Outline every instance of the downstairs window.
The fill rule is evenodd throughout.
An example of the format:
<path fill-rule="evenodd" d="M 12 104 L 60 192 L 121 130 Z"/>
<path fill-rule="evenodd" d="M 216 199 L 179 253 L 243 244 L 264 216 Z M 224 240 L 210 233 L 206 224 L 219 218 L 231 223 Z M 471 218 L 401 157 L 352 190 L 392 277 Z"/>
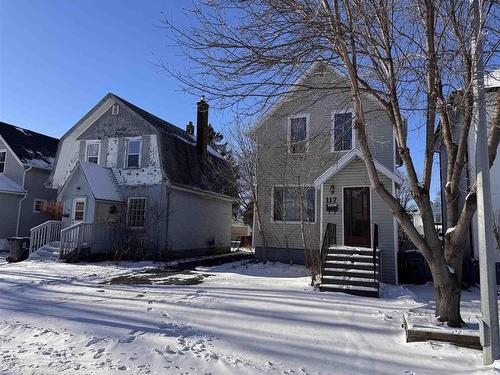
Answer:
<path fill-rule="evenodd" d="M 273 200 L 273 221 L 297 222 L 301 222 L 301 201 L 303 206 L 303 216 L 305 222 L 315 222 L 315 189 L 312 187 L 274 187 Z"/>

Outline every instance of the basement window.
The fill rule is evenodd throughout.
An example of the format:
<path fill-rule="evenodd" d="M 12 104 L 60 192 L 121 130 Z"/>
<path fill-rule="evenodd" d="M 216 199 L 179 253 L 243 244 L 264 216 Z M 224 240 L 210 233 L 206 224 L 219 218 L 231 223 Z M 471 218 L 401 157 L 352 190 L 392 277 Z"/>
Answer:
<path fill-rule="evenodd" d="M 127 227 L 133 229 L 140 229 L 144 228 L 145 222 L 145 218 L 146 198 L 137 198 L 128 198 L 127 217 Z"/>
<path fill-rule="evenodd" d="M 6 161 L 6 151 L 2 151 L 4 150 L 0 151 L 0 174 L 3 173 L 4 173 Z"/>
<path fill-rule="evenodd" d="M 119 112 L 119 108 L 120 108 L 118 104 L 113 104 L 112 107 L 112 115 L 117 115 Z"/>

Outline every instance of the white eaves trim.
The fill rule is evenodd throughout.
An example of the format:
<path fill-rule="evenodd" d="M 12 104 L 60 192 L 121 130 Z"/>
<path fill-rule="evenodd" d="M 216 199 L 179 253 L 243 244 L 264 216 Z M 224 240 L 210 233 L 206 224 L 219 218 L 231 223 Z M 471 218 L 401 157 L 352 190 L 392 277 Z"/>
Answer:
<path fill-rule="evenodd" d="M 365 160 L 360 150 L 356 148 L 353 148 L 336 163 L 329 168 L 321 175 L 316 179 L 313 186 L 317 189 L 331 177 L 340 171 L 352 161 L 356 157 L 360 158 L 361 160 Z M 398 184 L 402 184 L 403 179 L 376 160 L 373 161 L 378 172 L 379 172 Z"/>

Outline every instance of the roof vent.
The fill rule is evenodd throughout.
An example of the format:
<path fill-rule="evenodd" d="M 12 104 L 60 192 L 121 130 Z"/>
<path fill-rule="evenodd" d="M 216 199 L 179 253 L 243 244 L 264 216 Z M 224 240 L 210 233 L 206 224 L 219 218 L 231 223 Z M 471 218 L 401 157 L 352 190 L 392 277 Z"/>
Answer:
<path fill-rule="evenodd" d="M 120 108 L 118 104 L 113 104 L 112 109 L 112 115 L 117 115 L 119 112 L 119 108 Z"/>

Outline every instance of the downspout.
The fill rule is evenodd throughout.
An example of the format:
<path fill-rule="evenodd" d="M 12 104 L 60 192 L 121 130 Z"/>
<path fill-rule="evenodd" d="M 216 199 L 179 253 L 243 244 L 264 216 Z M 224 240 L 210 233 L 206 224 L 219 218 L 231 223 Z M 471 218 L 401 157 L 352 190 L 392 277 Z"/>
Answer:
<path fill-rule="evenodd" d="M 24 192 L 24 195 L 19 202 L 16 229 L 16 237 L 20 236 L 19 235 L 19 231 L 21 214 L 22 205 L 23 201 L 27 198 L 28 194 L 27 190 L 25 189 L 25 185 L 26 173 L 32 169 L 32 165 L 29 165 L 28 168 L 24 169 L 23 174 L 22 188 Z"/>

